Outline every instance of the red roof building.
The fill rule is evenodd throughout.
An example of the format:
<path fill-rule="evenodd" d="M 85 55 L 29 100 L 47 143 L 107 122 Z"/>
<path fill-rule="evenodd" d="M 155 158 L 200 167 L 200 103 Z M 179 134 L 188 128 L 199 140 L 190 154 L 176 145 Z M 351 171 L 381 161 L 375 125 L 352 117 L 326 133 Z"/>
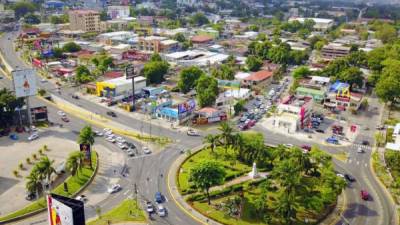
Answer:
<path fill-rule="evenodd" d="M 253 73 L 249 76 L 243 79 L 243 81 L 245 84 L 246 85 L 258 85 L 258 84 L 270 81 L 273 75 L 273 73 L 272 71 L 262 70 L 261 71 L 255 72 Z"/>
<path fill-rule="evenodd" d="M 193 36 L 191 39 L 194 44 L 203 44 L 208 43 L 213 41 L 213 37 L 208 35 L 195 35 L 197 36 Z"/>

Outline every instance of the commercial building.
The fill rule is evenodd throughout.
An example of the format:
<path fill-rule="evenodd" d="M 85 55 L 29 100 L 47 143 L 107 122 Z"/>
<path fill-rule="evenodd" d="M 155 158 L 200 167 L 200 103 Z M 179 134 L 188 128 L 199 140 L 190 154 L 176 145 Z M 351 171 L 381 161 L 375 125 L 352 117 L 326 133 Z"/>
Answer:
<path fill-rule="evenodd" d="M 291 17 L 293 18 L 289 18 L 289 22 L 298 21 L 298 22 L 303 23 L 307 20 L 312 20 L 316 23 L 315 24 L 313 28 L 313 29 L 319 31 L 325 31 L 334 26 L 334 21 L 333 19 L 315 18 L 309 18 L 295 17 Z"/>
<path fill-rule="evenodd" d="M 178 47 L 178 42 L 174 40 L 168 39 L 166 37 L 154 36 L 150 36 L 146 37 L 143 37 L 139 38 L 138 43 L 138 49 L 145 52 L 157 53 L 164 52 L 162 53 L 167 53 L 173 51 L 175 51 Z"/>
<path fill-rule="evenodd" d="M 128 97 L 126 96 L 132 95 L 132 82 L 130 79 L 128 80 L 124 77 L 121 77 L 117 78 L 100 82 L 96 82 L 96 92 L 97 96 L 108 97 L 113 98 L 121 96 Z M 145 86 L 146 88 L 146 80 L 143 76 L 139 76 L 134 78 L 135 86 L 135 94 L 140 93 Z"/>
<path fill-rule="evenodd" d="M 360 106 L 363 98 L 363 94 L 355 93 L 350 91 L 350 85 L 347 83 L 345 83 L 338 81 L 336 82 L 330 86 L 329 91 L 325 100 L 324 101 L 324 107 L 333 110 L 337 110 L 344 111 L 350 108 L 357 110 Z"/>
<path fill-rule="evenodd" d="M 386 145 L 386 149 L 397 151 L 400 151 L 400 123 L 397 123 L 393 129 L 392 140 L 394 140 L 394 142 L 387 143 Z"/>
<path fill-rule="evenodd" d="M 340 57 L 344 57 L 348 55 L 350 52 L 350 47 L 344 46 L 340 44 L 333 43 L 329 43 L 328 45 L 323 46 L 322 50 L 321 48 L 321 53 L 323 60 L 330 61 Z"/>
<path fill-rule="evenodd" d="M 177 52 L 166 54 L 165 53 L 164 58 L 169 62 L 173 64 L 175 64 L 183 66 L 206 66 L 217 65 L 225 61 L 230 56 L 228 55 L 209 51 L 197 50 L 188 50 L 186 51 Z"/>
<path fill-rule="evenodd" d="M 307 127 L 311 120 L 310 120 L 312 112 L 313 100 L 311 97 L 301 96 L 295 96 L 291 95 L 284 98 L 278 106 L 277 109 L 277 115 L 274 116 L 274 120 L 273 124 L 274 126 L 286 129 L 289 133 L 294 132 L 299 129 L 303 129 L 303 128 Z"/>
<path fill-rule="evenodd" d="M 296 95 L 301 96 L 305 96 L 312 97 L 315 103 L 316 102 L 322 102 L 325 98 L 325 91 L 310 88 L 302 87 L 298 87 L 296 90 Z"/>
<path fill-rule="evenodd" d="M 101 30 L 100 19 L 100 14 L 98 11 L 90 10 L 71 10 L 68 12 L 70 25 L 70 30 L 80 30 L 86 32 L 98 32 Z"/>
<path fill-rule="evenodd" d="M 97 36 L 97 41 L 103 44 L 112 45 L 112 44 L 121 43 L 127 43 L 130 39 L 139 37 L 138 36 L 138 35 L 133 32 L 129 31 L 117 31 L 119 32 L 114 32 L 104 33 Z"/>
<path fill-rule="evenodd" d="M 107 7 L 107 16 L 112 19 L 115 19 L 126 18 L 130 16 L 130 7 L 128 6 L 112 5 Z"/>
<path fill-rule="evenodd" d="M 262 85 L 266 85 L 270 83 L 272 80 L 273 73 L 272 71 L 264 70 L 260 70 L 262 71 L 255 72 L 248 76 L 243 79 L 243 85 L 246 86 Z"/>

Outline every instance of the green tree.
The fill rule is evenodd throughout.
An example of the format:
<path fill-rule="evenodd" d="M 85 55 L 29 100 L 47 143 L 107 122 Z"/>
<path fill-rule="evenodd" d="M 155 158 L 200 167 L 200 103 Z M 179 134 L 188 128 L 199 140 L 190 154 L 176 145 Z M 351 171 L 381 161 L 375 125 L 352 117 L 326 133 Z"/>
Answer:
<path fill-rule="evenodd" d="M 87 67 L 83 65 L 81 65 L 77 67 L 76 72 L 75 80 L 76 82 L 81 84 L 90 82 L 94 80 L 94 78 Z"/>
<path fill-rule="evenodd" d="M 271 48 L 268 54 L 269 56 L 269 60 L 270 58 L 272 62 L 282 64 L 288 64 L 290 60 L 290 52 L 291 50 L 290 45 L 289 45 L 286 43 L 282 43 L 278 45 Z"/>
<path fill-rule="evenodd" d="M 81 47 L 77 44 L 74 42 L 70 42 L 66 43 L 63 47 L 64 52 L 69 52 L 69 53 L 73 52 L 77 52 L 81 50 Z"/>
<path fill-rule="evenodd" d="M 295 79 L 299 79 L 304 78 L 310 75 L 311 73 L 310 69 L 306 66 L 301 66 L 297 68 L 293 71 L 293 76 Z"/>
<path fill-rule="evenodd" d="M 174 40 L 179 41 L 177 42 L 184 43 L 186 40 L 186 38 L 183 33 L 178 33 L 174 35 Z"/>
<path fill-rule="evenodd" d="M 17 1 L 12 8 L 13 9 L 15 13 L 15 17 L 19 19 L 20 18 L 29 13 L 33 13 L 36 9 L 36 5 L 31 2 L 27 1 Z"/>
<path fill-rule="evenodd" d="M 186 93 L 196 86 L 197 82 L 198 79 L 203 75 L 205 75 L 205 73 L 199 68 L 195 66 L 192 66 L 190 67 L 185 68 L 180 72 L 179 77 L 178 86 L 181 92 Z"/>
<path fill-rule="evenodd" d="M 51 175 L 56 172 L 53 166 L 54 164 L 54 160 L 50 160 L 47 156 L 43 156 L 40 161 L 36 164 L 38 173 L 41 174 L 43 174 L 43 177 L 46 177 L 48 183 L 49 182 L 50 182 Z"/>
<path fill-rule="evenodd" d="M 380 99 L 386 103 L 395 103 L 399 102 L 400 90 L 400 61 L 391 59 L 390 60 L 386 60 L 383 62 L 384 66 L 384 68 L 382 71 L 381 77 L 378 81 L 375 89 L 376 93 Z"/>
<path fill-rule="evenodd" d="M 39 24 L 41 21 L 39 16 L 35 14 L 31 13 L 29 13 L 25 15 L 24 18 L 25 23 L 30 24 Z"/>
<path fill-rule="evenodd" d="M 24 101 L 22 97 L 17 99 L 13 93 L 9 90 L 5 88 L 1 89 L 0 90 L 0 128 L 4 128 L 7 127 L 12 124 L 11 121 L 13 121 L 13 116 L 15 112 L 16 108 L 20 108 L 24 105 Z"/>
<path fill-rule="evenodd" d="M 384 43 L 388 43 L 394 41 L 397 37 L 397 33 L 396 29 L 392 25 L 385 23 L 383 25 L 379 26 L 374 35 Z"/>
<path fill-rule="evenodd" d="M 234 106 L 234 111 L 236 116 L 240 114 L 239 113 L 243 111 L 244 109 L 244 108 L 246 101 L 243 99 L 241 99 L 237 101 Z"/>
<path fill-rule="evenodd" d="M 79 144 L 86 144 L 93 145 L 95 141 L 95 135 L 91 127 L 92 126 L 86 125 L 80 131 L 77 142 Z"/>
<path fill-rule="evenodd" d="M 30 174 L 26 177 L 26 182 L 25 187 L 27 191 L 31 193 L 35 193 L 38 198 L 40 191 L 42 188 L 42 182 L 39 178 L 38 172 L 32 170 Z"/>
<path fill-rule="evenodd" d="M 211 75 L 216 78 L 224 80 L 233 80 L 234 78 L 235 73 L 234 69 L 230 66 L 225 64 L 223 64 L 218 67 L 219 68 L 213 68 L 211 71 Z"/>
<path fill-rule="evenodd" d="M 350 67 L 340 72 L 338 79 L 344 82 L 345 82 L 349 83 L 351 87 L 357 86 L 360 87 L 363 85 L 363 81 L 364 79 L 362 75 L 362 73 L 360 69 L 356 67 Z"/>
<path fill-rule="evenodd" d="M 153 62 L 158 62 L 162 61 L 162 60 L 161 56 L 157 53 L 153 53 L 150 58 L 150 61 Z"/>
<path fill-rule="evenodd" d="M 149 61 L 149 62 L 145 64 L 142 73 L 143 71 L 143 74 L 146 78 L 148 83 L 153 84 L 158 84 L 164 81 L 164 75 L 167 74 L 167 73 L 169 69 L 169 65 L 167 62 L 163 61 Z"/>
<path fill-rule="evenodd" d="M 218 95 L 218 84 L 217 80 L 213 77 L 205 75 L 201 75 L 199 79 L 197 80 L 196 85 L 196 90 L 198 105 L 201 107 L 210 106 L 214 105 Z"/>
<path fill-rule="evenodd" d="M 219 143 L 219 139 L 220 139 L 219 135 L 208 134 L 204 139 L 203 142 L 209 144 L 210 146 L 211 152 L 214 153 L 214 150 L 218 143 Z"/>
<path fill-rule="evenodd" d="M 234 129 L 231 125 L 230 123 L 226 122 L 221 122 L 218 128 L 219 132 L 220 130 L 220 134 L 219 136 L 222 140 L 223 145 L 226 147 L 232 144 L 233 144 L 234 134 L 235 130 Z"/>
<path fill-rule="evenodd" d="M 221 184 L 224 180 L 226 173 L 222 166 L 218 163 L 214 161 L 205 161 L 200 163 L 190 170 L 190 179 L 194 184 L 196 187 L 204 191 L 207 197 L 209 206 L 211 203 L 211 201 L 209 193 L 209 189 L 213 186 Z"/>
<path fill-rule="evenodd" d="M 71 172 L 72 176 L 78 175 L 78 173 L 81 169 L 83 165 L 83 161 L 84 155 L 83 153 L 79 151 L 75 151 L 70 153 L 66 162 L 66 168 Z"/>
<path fill-rule="evenodd" d="M 68 15 L 63 15 L 59 16 L 53 15 L 50 18 L 50 23 L 55 24 L 59 24 L 68 23 L 69 21 Z"/>
<path fill-rule="evenodd" d="M 376 132 L 374 135 L 375 143 L 377 147 L 378 147 L 382 146 L 385 142 L 385 137 L 383 133 L 381 132 Z"/>
<path fill-rule="evenodd" d="M 257 25 L 251 24 L 253 25 L 249 25 L 247 28 L 248 31 L 252 31 L 257 32 L 259 31 L 259 27 Z"/>
<path fill-rule="evenodd" d="M 247 68 L 251 71 L 258 71 L 261 67 L 263 65 L 263 61 L 259 58 L 255 56 L 248 56 L 246 60 L 246 64 Z"/>
<path fill-rule="evenodd" d="M 190 23 L 194 25 L 201 26 L 205 24 L 208 24 L 209 22 L 209 21 L 206 16 L 202 13 L 197 13 L 190 18 Z"/>
<path fill-rule="evenodd" d="M 62 58 L 64 54 L 64 52 L 62 48 L 58 48 L 56 47 L 54 48 L 53 49 L 53 56 L 56 58 Z"/>
<path fill-rule="evenodd" d="M 304 61 L 306 61 L 308 58 L 308 53 L 305 51 L 291 50 L 290 53 L 289 63 L 297 65 L 302 65 Z M 283 65 L 285 65 L 284 63 Z"/>

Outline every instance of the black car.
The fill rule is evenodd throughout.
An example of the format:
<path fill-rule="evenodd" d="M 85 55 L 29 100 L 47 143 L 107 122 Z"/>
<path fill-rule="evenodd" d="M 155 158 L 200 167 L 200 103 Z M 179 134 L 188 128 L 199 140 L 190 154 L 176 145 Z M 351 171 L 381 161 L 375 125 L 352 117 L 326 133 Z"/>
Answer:
<path fill-rule="evenodd" d="M 32 193 L 27 193 L 25 197 L 26 200 L 31 201 L 35 199 L 36 198 L 36 194 L 31 192 Z"/>
<path fill-rule="evenodd" d="M 345 174 L 344 176 L 346 180 L 350 181 L 348 182 L 353 182 L 357 180 L 352 176 L 349 174 Z"/>
<path fill-rule="evenodd" d="M 320 129 L 316 129 L 318 130 L 314 130 L 319 133 L 324 133 L 324 131 Z"/>
<path fill-rule="evenodd" d="M 108 111 L 107 114 L 108 115 L 112 117 L 116 117 L 117 116 L 115 112 L 111 111 Z"/>
<path fill-rule="evenodd" d="M 369 141 L 365 140 L 363 140 L 361 144 L 364 145 L 369 146 L 370 145 Z"/>

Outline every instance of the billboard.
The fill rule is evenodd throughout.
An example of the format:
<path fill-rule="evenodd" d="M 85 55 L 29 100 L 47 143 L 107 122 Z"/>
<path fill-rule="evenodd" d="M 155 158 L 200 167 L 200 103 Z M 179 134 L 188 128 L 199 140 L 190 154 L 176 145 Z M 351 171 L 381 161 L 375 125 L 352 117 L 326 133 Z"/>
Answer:
<path fill-rule="evenodd" d="M 84 203 L 81 201 L 62 196 L 60 196 L 55 194 L 51 194 L 47 196 L 48 217 L 49 225 L 85 225 L 84 207 Z"/>
<path fill-rule="evenodd" d="M 196 106 L 195 100 L 193 99 L 191 99 L 183 103 L 178 105 L 178 114 L 189 113 L 194 111 Z"/>
<path fill-rule="evenodd" d="M 37 92 L 36 79 L 35 71 L 32 69 L 26 69 L 22 70 L 16 70 L 12 71 L 13 81 L 16 97 L 23 97 L 32 96 L 36 95 Z"/>
<path fill-rule="evenodd" d="M 239 89 L 240 87 L 240 81 L 232 80 L 222 80 L 218 79 L 217 82 L 218 80 L 218 87 L 226 88 L 231 89 Z"/>
<path fill-rule="evenodd" d="M 84 165 L 88 165 L 91 166 L 91 148 L 90 144 L 80 144 L 80 150 L 84 155 L 83 163 Z"/>

